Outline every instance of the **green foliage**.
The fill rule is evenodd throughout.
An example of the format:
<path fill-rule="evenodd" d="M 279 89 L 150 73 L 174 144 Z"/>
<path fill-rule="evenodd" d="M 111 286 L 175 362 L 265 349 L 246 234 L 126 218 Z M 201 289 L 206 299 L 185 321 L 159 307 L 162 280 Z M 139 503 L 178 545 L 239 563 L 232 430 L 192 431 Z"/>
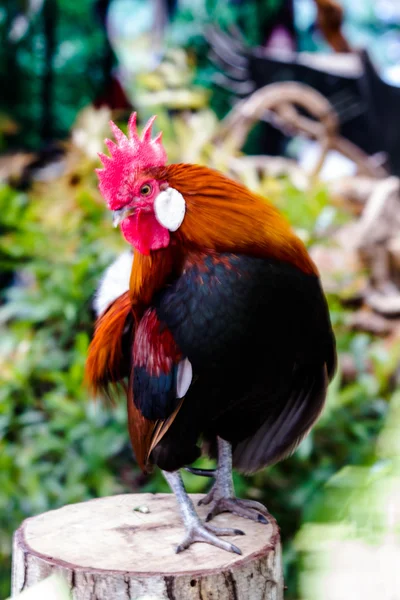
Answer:
<path fill-rule="evenodd" d="M 398 433 L 400 422 L 400 395 L 397 390 L 390 399 L 388 418 L 375 446 L 371 452 L 373 459 L 366 463 L 343 467 L 329 480 L 307 523 L 302 526 L 294 541 L 301 557 L 300 592 L 303 599 L 317 600 L 328 595 L 334 600 L 341 600 L 349 590 L 355 590 L 354 598 L 366 600 L 377 598 L 388 600 L 397 594 L 396 570 L 400 554 L 399 550 L 400 532 L 398 514 L 398 500 L 400 492 L 399 438 Z M 335 589 L 329 589 L 334 578 Z"/>
<path fill-rule="evenodd" d="M 171 28 L 169 35 L 172 44 L 186 47 L 194 45 L 200 49 L 206 49 L 203 32 L 205 27 L 218 25 L 221 29 L 228 30 L 239 26 L 244 37 L 251 46 L 260 45 L 265 41 L 263 36 L 276 15 L 277 11 L 283 6 L 283 0 L 250 0 L 241 3 L 230 2 L 226 0 L 196 0 L 192 2 L 182 2 Z"/>
<path fill-rule="evenodd" d="M 7 111 L 18 123 L 17 135 L 10 138 L 14 143 L 27 148 L 36 148 L 49 139 L 66 136 L 79 110 L 104 93 L 104 86 L 109 77 L 107 70 L 111 68 L 109 44 L 96 12 L 95 0 L 82 0 L 77 2 L 45 0 L 41 2 L 4 2 L 0 7 L 0 88 L 2 92 L 0 98 L 0 110 Z"/>

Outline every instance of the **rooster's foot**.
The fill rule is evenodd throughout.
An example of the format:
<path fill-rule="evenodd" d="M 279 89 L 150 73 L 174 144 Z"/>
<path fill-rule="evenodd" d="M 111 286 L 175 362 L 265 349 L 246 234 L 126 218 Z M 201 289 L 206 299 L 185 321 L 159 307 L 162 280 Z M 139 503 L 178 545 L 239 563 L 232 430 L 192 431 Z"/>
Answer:
<path fill-rule="evenodd" d="M 235 497 L 221 497 L 213 501 L 211 509 L 206 518 L 206 523 L 217 515 L 224 512 L 230 512 L 239 516 L 261 523 L 266 524 L 270 521 L 266 518 L 269 514 L 267 508 L 260 503 L 252 500 L 239 499 Z M 199 504 L 207 504 L 212 502 L 212 498 L 208 499 L 209 494 L 206 498 L 200 500 Z"/>
<path fill-rule="evenodd" d="M 206 523 L 217 515 L 224 512 L 230 512 L 237 515 L 260 523 L 267 524 L 268 522 L 267 516 L 269 515 L 267 508 L 260 503 L 252 500 L 246 500 L 235 498 L 232 476 L 232 451 L 230 443 L 218 437 L 218 467 L 215 482 L 211 490 L 199 503 L 203 505 L 211 504 L 211 509 L 206 518 Z"/>
<path fill-rule="evenodd" d="M 227 551 L 241 555 L 240 549 L 233 544 L 221 540 L 218 536 L 240 535 L 244 535 L 244 532 L 238 529 L 220 528 L 202 523 L 195 510 L 192 502 L 185 490 L 179 471 L 171 472 L 162 471 L 165 477 L 176 496 L 182 517 L 186 532 L 186 536 L 180 545 L 176 548 L 176 552 L 179 553 L 186 549 L 192 544 L 196 542 L 205 542 Z"/>
<path fill-rule="evenodd" d="M 176 553 L 180 553 L 186 549 L 192 544 L 196 542 L 205 542 L 227 551 L 242 555 L 241 550 L 235 545 L 222 540 L 217 536 L 241 535 L 245 535 L 244 532 L 238 529 L 220 528 L 209 525 L 203 524 L 200 522 L 195 523 L 190 526 L 184 539 L 176 549 Z"/>

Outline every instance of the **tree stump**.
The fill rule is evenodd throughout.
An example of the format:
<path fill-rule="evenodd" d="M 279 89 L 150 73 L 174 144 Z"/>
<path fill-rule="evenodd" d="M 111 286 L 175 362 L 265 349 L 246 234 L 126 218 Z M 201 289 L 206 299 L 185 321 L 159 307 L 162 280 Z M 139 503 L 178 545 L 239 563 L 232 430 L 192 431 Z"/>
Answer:
<path fill-rule="evenodd" d="M 226 513 L 214 518 L 216 526 L 242 528 L 247 535 L 229 537 L 242 551 L 242 557 L 203 543 L 196 543 L 181 554 L 175 554 L 175 547 L 182 540 L 184 533 L 175 498 L 172 494 L 135 494 L 102 498 L 68 506 L 27 519 L 17 531 L 14 538 L 12 591 L 14 595 L 53 573 L 61 574 L 71 588 L 72 600 L 283 600 L 283 583 L 279 529 L 272 516 L 268 525 L 263 525 Z M 201 506 L 197 511 L 203 519 L 208 508 Z M 191 495 L 195 504 L 203 496 Z"/>

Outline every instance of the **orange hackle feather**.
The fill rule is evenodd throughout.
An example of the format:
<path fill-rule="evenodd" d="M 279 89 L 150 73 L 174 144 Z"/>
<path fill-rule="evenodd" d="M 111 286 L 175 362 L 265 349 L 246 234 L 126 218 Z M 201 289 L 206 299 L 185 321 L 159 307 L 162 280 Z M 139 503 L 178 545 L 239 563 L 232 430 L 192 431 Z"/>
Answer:
<path fill-rule="evenodd" d="M 184 221 L 174 236 L 175 240 L 180 240 L 185 246 L 197 249 L 249 254 L 253 256 L 270 257 L 291 263 L 306 273 L 317 275 L 318 272 L 303 243 L 294 233 L 289 224 L 274 206 L 262 197 L 252 192 L 240 183 L 232 180 L 218 172 L 199 165 L 175 164 L 157 170 L 157 175 L 182 194 L 186 203 L 186 211 Z"/>
<path fill-rule="evenodd" d="M 130 278 L 130 296 L 132 308 L 137 322 L 141 317 L 145 309 L 149 306 L 154 295 L 158 291 L 164 286 L 175 272 L 179 262 L 180 251 L 174 247 L 170 246 L 159 250 L 151 251 L 149 255 L 144 255 L 138 252 L 135 253 L 135 258 L 133 262 Z"/>
<path fill-rule="evenodd" d="M 107 393 L 109 385 L 117 382 L 122 378 L 121 367 L 123 362 L 122 349 L 122 339 L 127 320 L 132 311 L 132 306 L 129 292 L 125 292 L 113 302 L 109 308 L 99 317 L 96 323 L 94 335 L 89 347 L 86 365 L 85 378 L 89 386 L 93 393 L 103 391 Z"/>

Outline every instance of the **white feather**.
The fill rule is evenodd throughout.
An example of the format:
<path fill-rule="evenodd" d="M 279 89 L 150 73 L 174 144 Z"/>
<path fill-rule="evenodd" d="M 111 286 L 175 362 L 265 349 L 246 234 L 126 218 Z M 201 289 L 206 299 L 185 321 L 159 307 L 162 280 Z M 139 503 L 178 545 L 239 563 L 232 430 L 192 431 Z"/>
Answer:
<path fill-rule="evenodd" d="M 187 392 L 191 384 L 193 374 L 192 370 L 192 366 L 189 360 L 186 358 L 178 364 L 177 377 L 177 398 L 183 398 Z"/>
<path fill-rule="evenodd" d="M 159 193 L 154 202 L 154 207 L 155 215 L 159 223 L 164 227 L 173 232 L 177 230 L 183 222 L 185 214 L 186 206 L 184 198 L 176 189 L 170 187 Z"/>
<path fill-rule="evenodd" d="M 101 315 L 107 308 L 110 304 L 129 289 L 129 282 L 133 259 L 133 252 L 127 251 L 122 254 L 108 267 L 103 276 L 95 295 L 93 306 L 97 316 Z"/>

